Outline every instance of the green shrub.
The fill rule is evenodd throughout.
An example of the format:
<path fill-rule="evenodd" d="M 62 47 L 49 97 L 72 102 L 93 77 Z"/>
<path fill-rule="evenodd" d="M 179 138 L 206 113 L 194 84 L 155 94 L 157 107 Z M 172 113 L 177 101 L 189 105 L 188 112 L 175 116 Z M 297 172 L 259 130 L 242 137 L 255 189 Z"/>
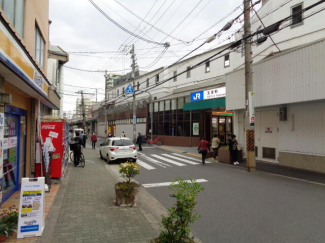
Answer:
<path fill-rule="evenodd" d="M 168 215 L 163 217 L 161 222 L 163 229 L 160 234 L 156 242 L 165 243 L 173 243 L 194 242 L 190 235 L 190 224 L 194 222 L 194 221 L 201 216 L 196 212 L 195 207 L 197 203 L 196 198 L 201 190 L 205 189 L 198 183 L 193 180 L 189 182 L 185 181 L 182 179 L 178 179 L 172 182 L 172 184 L 169 188 L 175 193 L 169 196 L 176 198 L 176 201 L 172 207 L 168 209 Z"/>

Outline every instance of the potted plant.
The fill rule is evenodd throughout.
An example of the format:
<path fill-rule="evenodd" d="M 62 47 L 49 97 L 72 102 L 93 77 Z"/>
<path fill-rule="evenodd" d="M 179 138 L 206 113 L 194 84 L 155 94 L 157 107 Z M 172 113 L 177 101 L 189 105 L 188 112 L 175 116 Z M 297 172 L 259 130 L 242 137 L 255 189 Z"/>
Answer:
<path fill-rule="evenodd" d="M 159 236 L 151 241 L 151 243 L 194 243 L 194 237 L 191 237 L 190 232 L 190 224 L 194 222 L 194 221 L 201 216 L 196 212 L 195 207 L 197 203 L 196 200 L 198 193 L 204 189 L 201 185 L 193 180 L 189 182 L 182 179 L 178 179 L 172 182 L 171 186 L 169 188 L 175 192 L 171 195 L 169 195 L 177 200 L 172 207 L 168 209 L 168 213 L 167 216 L 163 216 L 161 224 L 163 228 Z"/>
<path fill-rule="evenodd" d="M 138 190 L 137 189 L 140 185 L 135 182 L 131 182 L 132 178 L 133 178 L 140 173 L 140 166 L 134 163 L 130 162 L 124 162 L 126 163 L 121 163 L 119 167 L 120 167 L 119 172 L 125 180 L 126 181 L 116 183 L 115 185 L 116 199 L 116 205 L 119 206 L 124 205 L 131 206 L 131 207 L 135 205 L 135 196 Z"/>
<path fill-rule="evenodd" d="M 18 223 L 18 211 L 15 207 L 11 207 L 7 209 L 3 209 L 0 213 L 0 242 L 1 242 L 5 241 L 8 236 L 14 234 L 12 233 L 16 232 Z"/>

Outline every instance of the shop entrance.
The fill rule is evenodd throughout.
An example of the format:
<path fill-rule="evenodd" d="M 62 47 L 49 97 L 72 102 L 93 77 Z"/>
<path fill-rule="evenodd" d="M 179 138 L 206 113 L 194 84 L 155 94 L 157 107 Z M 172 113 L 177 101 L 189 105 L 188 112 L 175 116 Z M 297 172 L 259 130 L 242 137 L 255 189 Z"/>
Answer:
<path fill-rule="evenodd" d="M 230 138 L 230 137 L 232 133 L 232 115 L 234 115 L 230 112 L 212 112 L 212 130 L 211 139 L 216 133 L 219 138 L 221 143 L 222 144 L 226 144 L 227 139 Z"/>
<path fill-rule="evenodd" d="M 2 196 L 2 203 L 12 194 L 19 189 L 22 177 L 26 176 L 25 175 L 26 154 L 26 111 L 18 108 L 13 107 L 13 113 L 16 114 L 5 113 L 4 132 L 4 138 L 2 142 L 3 146 L 3 170 L 2 187 L 3 191 Z"/>

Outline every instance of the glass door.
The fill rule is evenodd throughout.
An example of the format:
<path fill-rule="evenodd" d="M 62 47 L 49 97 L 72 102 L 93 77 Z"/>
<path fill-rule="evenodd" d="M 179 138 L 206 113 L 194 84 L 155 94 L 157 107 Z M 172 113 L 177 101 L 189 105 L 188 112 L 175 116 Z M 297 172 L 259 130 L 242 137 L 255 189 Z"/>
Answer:
<path fill-rule="evenodd" d="M 3 178 L 2 182 L 3 194 L 3 201 L 5 201 L 13 192 L 17 190 L 18 178 L 19 159 L 20 145 L 19 143 L 20 139 L 20 132 L 19 127 L 20 117 L 8 114 L 5 114 L 4 134 L 3 149 Z"/>
<path fill-rule="evenodd" d="M 226 143 L 226 118 L 224 117 L 219 117 L 219 125 L 218 123 L 219 136 L 220 142 L 224 144 Z"/>

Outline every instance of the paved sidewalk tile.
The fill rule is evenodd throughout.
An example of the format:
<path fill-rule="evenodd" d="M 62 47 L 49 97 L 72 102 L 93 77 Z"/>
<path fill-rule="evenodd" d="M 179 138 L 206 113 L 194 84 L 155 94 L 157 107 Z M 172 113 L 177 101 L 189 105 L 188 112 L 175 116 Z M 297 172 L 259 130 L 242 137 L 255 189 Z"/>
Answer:
<path fill-rule="evenodd" d="M 98 150 L 84 149 L 86 164 L 85 168 L 75 167 L 71 164 L 69 164 L 66 180 L 66 186 L 62 184 L 62 190 L 57 202 L 61 199 L 61 203 L 55 204 L 57 212 L 56 211 L 57 220 L 53 229 L 53 233 L 45 232 L 39 242 L 112 242 L 124 243 L 129 242 L 148 242 L 157 235 L 154 229 L 141 212 L 139 208 L 135 207 L 120 208 L 114 205 L 115 193 L 114 186 L 116 179 L 110 170 L 108 170 L 104 161 L 99 159 Z"/>

